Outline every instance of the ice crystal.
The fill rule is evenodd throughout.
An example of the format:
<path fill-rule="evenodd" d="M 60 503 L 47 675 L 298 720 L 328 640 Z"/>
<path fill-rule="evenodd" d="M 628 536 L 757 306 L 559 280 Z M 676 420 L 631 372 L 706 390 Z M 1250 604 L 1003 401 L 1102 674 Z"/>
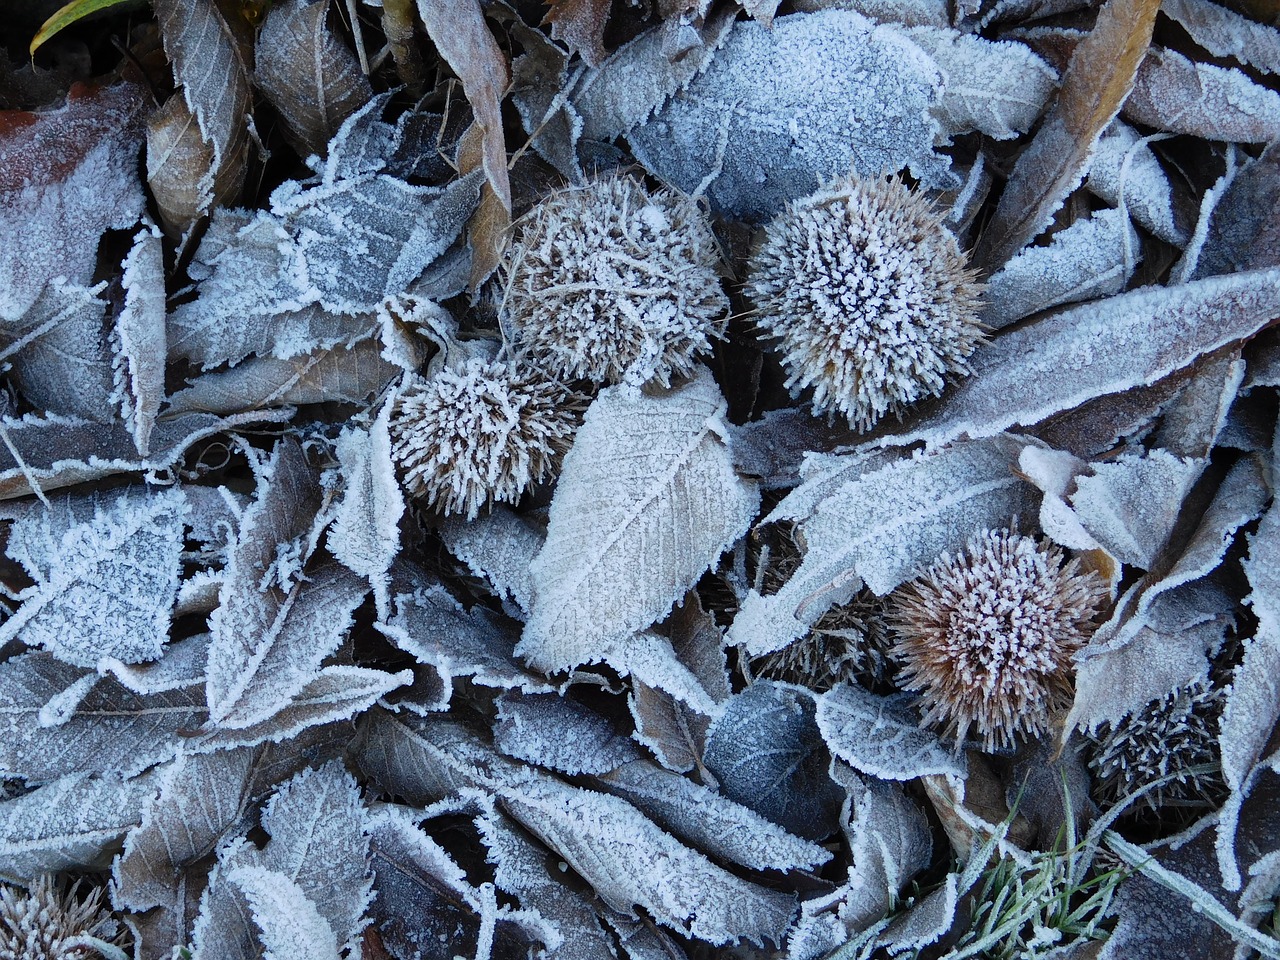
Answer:
<path fill-rule="evenodd" d="M 948 733 L 962 741 L 973 726 L 987 749 L 1012 745 L 1018 735 L 1035 738 L 1047 729 L 1054 715 L 1069 707 L 1072 694 L 1072 655 L 1086 643 L 1108 594 L 1097 575 L 1080 571 L 1078 559 L 1067 561 L 1060 549 L 1009 530 L 985 531 L 971 540 L 963 556 L 943 555 L 923 576 L 900 588 L 895 594 L 890 620 L 898 635 L 893 654 L 903 663 L 903 686 L 921 694 L 925 723 L 945 723 Z"/>
<path fill-rule="evenodd" d="M 697 355 L 709 352 L 711 339 L 720 336 L 729 302 L 719 284 L 717 243 L 705 217 L 694 201 L 668 189 L 650 193 L 634 179 L 616 177 L 557 192 L 543 200 L 526 219 L 507 261 L 502 313 L 521 348 L 566 378 L 608 383 L 657 381 L 666 386 L 673 375 L 689 375 Z"/>
<path fill-rule="evenodd" d="M 45 875 L 36 880 L 28 891 L 6 885 L 0 887 L 0 960 L 87 960 L 102 954 L 86 937 L 111 945 L 122 934 L 119 925 L 103 907 L 102 888 L 95 888 L 91 894 L 82 900 L 77 897 L 75 887 L 65 893 L 59 892 L 51 876 Z"/>
<path fill-rule="evenodd" d="M 814 412 L 845 415 L 854 427 L 866 430 L 887 413 L 899 414 L 908 404 L 941 392 L 948 379 L 969 373 L 967 358 L 982 341 L 984 329 L 978 318 L 980 288 L 956 240 L 928 201 L 897 179 L 850 177 L 837 181 L 792 204 L 769 225 L 765 241 L 753 257 L 746 292 L 757 307 L 761 331 L 778 340 L 793 394 L 812 386 Z"/>
<path fill-rule="evenodd" d="M 1201 808 L 1215 805 L 1221 798 L 1222 779 L 1217 766 L 1219 728 L 1224 688 L 1201 678 L 1148 703 L 1145 707 L 1115 724 L 1105 724 L 1092 739 L 1093 755 L 1089 761 L 1099 798 L 1111 805 L 1152 782 L 1173 778 L 1152 787 L 1138 798 L 1136 802 L 1154 811 L 1166 806 Z"/>
<path fill-rule="evenodd" d="M 575 427 L 579 399 L 559 383 L 544 379 L 514 362 L 472 358 L 458 371 L 445 371 L 410 388 L 398 398 L 390 423 L 394 458 L 401 471 L 405 488 L 445 514 L 464 514 L 472 520 L 483 506 L 496 502 L 515 503 L 528 486 L 547 477 L 566 450 Z"/>

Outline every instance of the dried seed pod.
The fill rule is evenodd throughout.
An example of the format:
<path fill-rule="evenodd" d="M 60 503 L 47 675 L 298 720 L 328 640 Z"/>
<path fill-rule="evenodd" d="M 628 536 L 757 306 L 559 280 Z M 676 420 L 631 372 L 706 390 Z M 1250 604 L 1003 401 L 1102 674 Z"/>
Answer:
<path fill-rule="evenodd" d="M 778 340 L 792 395 L 812 387 L 814 413 L 845 416 L 855 428 L 867 430 L 887 413 L 898 415 L 912 402 L 940 393 L 948 380 L 969 373 L 967 358 L 983 340 L 985 329 L 979 319 L 981 287 L 957 241 L 928 200 L 896 178 L 861 179 L 855 176 L 842 179 L 791 205 L 769 224 L 764 242 L 752 257 L 745 292 L 758 309 L 757 323 L 763 333 Z"/>
<path fill-rule="evenodd" d="M 389 424 L 393 442 L 393 457 L 401 471 L 404 488 L 445 514 L 465 514 L 469 520 L 493 502 L 515 503 L 529 486 L 548 477 L 569 445 L 583 400 L 559 383 L 544 379 L 518 363 L 472 358 L 458 371 L 446 370 L 400 394 Z"/>
<path fill-rule="evenodd" d="M 1035 737 L 1047 731 L 1052 717 L 1070 707 L 1073 687 L 1072 655 L 1085 644 L 1109 595 L 1098 575 L 1080 571 L 1078 560 L 1067 561 L 1059 548 L 1009 530 L 996 530 L 975 536 L 962 556 L 943 555 L 923 576 L 899 588 L 892 596 L 890 623 L 898 635 L 893 654 L 902 662 L 903 688 L 920 693 L 926 724 L 943 723 L 948 733 L 962 741 L 973 727 L 988 749 L 1011 746 L 1018 736 Z"/>
<path fill-rule="evenodd" d="M 728 302 L 718 280 L 718 248 L 707 219 L 694 201 L 668 189 L 649 193 L 639 181 L 616 176 L 560 191 L 544 199 L 525 219 L 507 257 L 501 315 L 520 349 L 563 377 L 605 383 L 656 381 L 668 386 L 672 377 L 691 374 L 697 356 L 710 350 L 711 340 L 721 335 Z"/>
<path fill-rule="evenodd" d="M 1165 806 L 1197 809 L 1215 806 L 1222 798 L 1225 789 L 1219 768 L 1218 737 L 1224 689 L 1205 678 L 1175 689 L 1114 724 L 1104 724 L 1090 739 L 1093 748 L 1089 766 L 1095 778 L 1095 791 L 1101 801 L 1110 806 L 1147 784 L 1170 777 L 1174 778 L 1151 788 L 1137 799 L 1138 804 L 1155 811 Z"/>

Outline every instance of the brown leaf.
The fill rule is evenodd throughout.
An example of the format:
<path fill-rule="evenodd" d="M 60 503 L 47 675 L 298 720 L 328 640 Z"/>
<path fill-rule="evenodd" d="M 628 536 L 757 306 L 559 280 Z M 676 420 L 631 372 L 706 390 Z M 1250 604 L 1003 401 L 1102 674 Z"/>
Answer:
<path fill-rule="evenodd" d="M 34 303 L 49 279 L 62 277 L 72 284 L 90 283 L 94 271 L 99 237 L 105 230 L 133 225 L 146 203 L 135 170 L 145 95 L 137 86 L 123 84 L 99 90 L 78 84 L 70 92 L 65 106 L 50 112 L 0 111 L 0 235 L 5 239 L 0 255 L 0 321 L 17 321 Z"/>
<path fill-rule="evenodd" d="M 418 7 L 428 33 L 441 57 L 461 80 L 464 92 L 475 116 L 474 125 L 481 140 L 481 163 L 494 199 L 487 202 L 483 197 L 477 218 L 489 219 L 494 215 L 485 211 L 497 202 L 509 217 L 512 203 L 500 107 L 500 102 L 510 81 L 508 63 L 487 25 L 479 0 L 418 0 Z"/>
<path fill-rule="evenodd" d="M 246 118 L 252 105 L 247 55 L 213 0 L 156 0 L 153 4 L 165 49 L 173 64 L 175 80 L 183 86 L 182 94 L 203 139 L 211 150 L 211 161 L 203 176 L 196 182 L 196 213 L 203 214 L 216 203 L 233 202 L 243 186 L 246 170 L 248 136 Z"/>
<path fill-rule="evenodd" d="M 505 205 L 489 180 L 482 187 L 479 205 L 468 224 L 468 238 L 472 253 L 469 287 L 474 291 L 493 273 L 502 257 L 510 238 L 511 215 L 509 198 Z M 473 124 L 464 134 L 459 144 L 458 156 L 460 172 L 465 175 L 482 166 L 485 147 L 484 132 L 478 124 Z"/>
<path fill-rule="evenodd" d="M 213 156 L 211 147 L 205 142 L 181 93 L 175 93 L 148 119 L 146 160 L 148 183 L 155 198 L 162 223 L 167 234 L 174 239 L 184 236 L 201 215 L 203 200 L 201 180 L 212 166 Z"/>
<path fill-rule="evenodd" d="M 327 27 L 328 2 L 307 4 L 300 0 L 291 0 L 272 8 L 257 38 L 254 82 L 280 114 L 286 136 L 301 154 L 322 154 L 344 120 L 371 98 L 372 89 L 355 56 Z"/>
<path fill-rule="evenodd" d="M 1033 140 L 1017 161 L 992 220 L 975 250 L 975 261 L 988 272 L 994 272 L 1047 227 L 1053 215 L 1082 179 L 1096 140 L 1118 112 L 1132 88 L 1135 73 L 1149 45 L 1159 0 L 1107 0 L 1091 33 L 1074 51 L 1057 101 Z"/>
<path fill-rule="evenodd" d="M 1125 117 L 1135 122 L 1170 132 L 1229 142 L 1266 143 L 1280 139 L 1280 94 L 1256 84 L 1243 71 L 1194 62 L 1172 50 L 1154 49 L 1147 54 L 1137 71 L 1133 91 L 1124 106 Z"/>
<path fill-rule="evenodd" d="M 599 66 L 606 56 L 603 40 L 603 34 L 611 10 L 611 0 L 546 0 L 549 9 L 543 22 L 551 25 L 553 38 L 564 42 L 572 52 L 578 53 L 591 67 Z"/>

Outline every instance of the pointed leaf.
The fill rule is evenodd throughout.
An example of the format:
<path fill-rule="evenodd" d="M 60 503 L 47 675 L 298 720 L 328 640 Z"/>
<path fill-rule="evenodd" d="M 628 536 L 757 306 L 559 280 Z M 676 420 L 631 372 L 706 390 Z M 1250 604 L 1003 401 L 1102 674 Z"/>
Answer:
<path fill-rule="evenodd" d="M 862 773 L 884 780 L 908 780 L 923 776 L 943 775 L 964 779 L 968 772 L 962 756 L 958 756 L 932 733 L 921 728 L 919 721 L 900 708 L 855 684 L 842 683 L 817 700 L 816 722 L 833 754 Z"/>
<path fill-rule="evenodd" d="M 372 97 L 372 89 L 355 56 L 327 27 L 328 2 L 309 4 L 299 0 L 289 0 L 272 8 L 258 34 L 254 60 L 254 82 L 280 115 L 286 134 L 302 154 L 322 153 L 344 120 Z"/>
<path fill-rule="evenodd" d="M 517 652 L 543 671 L 565 669 L 603 657 L 607 645 L 623 640 L 665 615 L 729 544 L 742 535 L 756 513 L 758 492 L 734 474 L 725 441 L 725 403 L 710 373 L 704 371 L 688 384 L 657 397 L 626 387 L 606 388 L 592 405 L 565 460 L 551 512 L 546 542 L 531 567 L 534 589 L 533 607 Z"/>
<path fill-rule="evenodd" d="M 1033 424 L 1099 396 L 1153 383 L 1194 361 L 1199 356 L 1252 335 L 1280 314 L 1280 269 L 1193 281 L 1174 288 L 1145 288 L 1070 309 L 1026 326 L 1006 331 L 972 357 L 973 374 L 950 390 L 936 409 L 893 439 L 894 444 L 925 440 L 932 445 L 963 435 L 988 436 L 1017 424 Z"/>
<path fill-rule="evenodd" d="M 148 454 L 154 422 L 165 393 L 166 329 L 165 279 L 162 241 L 159 229 L 149 223 L 135 235 L 133 245 L 123 264 L 124 307 L 116 320 L 114 339 L 116 345 L 115 370 L 116 390 L 121 399 L 126 423 L 132 431 L 138 452 L 144 457 Z"/>
<path fill-rule="evenodd" d="M 1125 116 L 1133 122 L 1174 133 L 1186 134 L 1212 140 L 1248 143 L 1268 143 L 1280 138 L 1280 94 L 1255 83 L 1242 71 L 1192 61 L 1172 49 L 1152 49 L 1138 69 L 1133 90 L 1124 107 Z"/>
<path fill-rule="evenodd" d="M 239 866 L 227 873 L 225 880 L 239 888 L 249 905 L 265 951 L 264 960 L 288 960 L 303 956 L 316 960 L 339 960 L 339 953 L 332 928 L 295 882 L 278 872 L 257 867 Z"/>

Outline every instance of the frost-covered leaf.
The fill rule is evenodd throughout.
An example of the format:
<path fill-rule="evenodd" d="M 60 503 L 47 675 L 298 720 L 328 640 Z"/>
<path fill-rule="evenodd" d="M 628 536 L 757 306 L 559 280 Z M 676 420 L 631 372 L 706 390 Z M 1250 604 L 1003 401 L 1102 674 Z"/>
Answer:
<path fill-rule="evenodd" d="M 599 66 L 605 56 L 603 41 L 604 29 L 610 13 L 611 0 L 548 0 L 549 8 L 544 21 L 551 24 L 552 36 L 566 45 L 570 51 L 580 54 L 585 61 L 592 66 Z"/>
<path fill-rule="evenodd" d="M 1010 41 L 993 41 L 945 27 L 925 26 L 905 31 L 906 35 L 935 61 L 943 73 L 942 97 L 934 112 L 948 138 L 978 131 L 997 140 L 1010 139 L 1030 129 L 1045 108 L 1057 85 L 1058 75 L 1048 64 L 1023 44 Z"/>
<path fill-rule="evenodd" d="M 770 29 L 755 21 L 737 22 L 707 67 L 647 120 L 627 133 L 633 153 L 651 172 L 688 193 L 706 192 L 715 207 L 731 216 L 759 220 L 780 212 L 785 203 L 813 192 L 820 183 L 849 171 L 910 170 L 927 184 L 946 181 L 947 161 L 932 152 L 940 128 L 931 114 L 941 95 L 942 77 L 935 62 L 899 32 L 844 10 L 778 17 Z M 773 78 L 769 84 L 758 83 L 760 76 Z"/>
<path fill-rule="evenodd" d="M 1123 206 L 1133 220 L 1161 239 L 1178 247 L 1186 245 L 1190 227 L 1186 210 L 1176 199 L 1165 171 L 1148 144 L 1132 127 L 1117 118 L 1104 130 L 1088 168 L 1087 189 L 1114 206 Z"/>
<path fill-rule="evenodd" d="M 227 873 L 224 881 L 235 885 L 246 898 L 265 950 L 264 960 L 284 960 L 304 956 L 312 960 L 340 960 L 333 930 L 296 883 L 279 872 L 250 866 L 239 866 Z"/>
<path fill-rule="evenodd" d="M 705 717 L 719 716 L 720 707 L 690 668 L 681 661 L 669 639 L 651 631 L 645 631 L 606 647 L 602 654 L 603 661 L 624 677 L 631 677 L 633 681 L 658 689 Z"/>
<path fill-rule="evenodd" d="M 1124 106 L 1124 114 L 1131 121 L 1165 131 L 1230 142 L 1267 143 L 1280 138 L 1280 94 L 1254 82 L 1241 70 L 1194 62 L 1171 49 L 1152 49 L 1138 69 L 1133 90 Z"/>
<path fill-rule="evenodd" d="M 1233 795 L 1228 804 L 1240 807 L 1257 763 L 1262 757 L 1280 714 L 1280 506 L 1273 503 L 1249 541 L 1249 556 L 1244 566 L 1252 590 L 1247 599 L 1259 621 L 1256 636 L 1245 641 L 1243 662 L 1236 669 L 1223 711 L 1219 738 L 1223 776 Z M 1219 829 L 1219 861 L 1227 889 L 1239 890 L 1240 877 L 1234 854 L 1234 830 Z"/>
<path fill-rule="evenodd" d="M 1124 563 L 1151 570 L 1173 531 L 1183 500 L 1204 469 L 1204 461 L 1179 458 L 1163 450 L 1154 450 L 1145 455 L 1125 454 L 1109 462 L 1094 464 L 1091 474 L 1078 477 L 1071 501 L 1086 531 L 1112 555 Z"/>
<path fill-rule="evenodd" d="M 274 357 L 250 356 L 232 368 L 210 371 L 195 378 L 188 387 L 172 395 L 165 416 L 197 412 L 226 414 L 271 407 L 331 402 L 365 404 L 404 371 L 399 366 L 384 359 L 381 343 L 371 338 L 362 338 L 350 345 L 341 344 L 282 360 Z"/>
<path fill-rule="evenodd" d="M 1280 73 L 1280 32 L 1273 26 L 1267 26 L 1209 0 L 1162 0 L 1161 9 L 1164 14 L 1179 23 L 1190 35 L 1196 44 L 1218 57 L 1231 57 L 1262 72 L 1271 74 Z"/>
<path fill-rule="evenodd" d="M 234 201 L 244 181 L 248 146 L 247 119 L 253 101 L 244 49 L 214 0 L 156 0 L 154 8 L 166 54 L 172 63 L 176 82 L 182 85 L 183 98 L 209 151 L 210 165 L 197 182 L 196 216 L 204 215 L 215 203 Z"/>
<path fill-rule="evenodd" d="M 697 36 L 698 41 L 679 53 L 668 48 L 666 31 L 658 27 L 646 31 L 614 52 L 598 69 L 588 70 L 574 87 L 572 125 L 579 126 L 582 139 L 589 141 L 608 141 L 628 133 L 672 97 L 684 90 L 695 76 L 705 69 L 715 51 L 724 41 L 734 22 L 734 16 L 712 15 Z"/>
<path fill-rule="evenodd" d="M 448 852 L 416 825 L 415 811 L 387 805 L 371 818 L 375 900 L 369 915 L 382 943 L 393 956 L 428 958 L 475 957 L 479 960 L 515 960 L 530 954 L 530 941 L 553 943 L 556 935 L 538 915 L 498 906 L 492 884 L 473 885 Z"/>
<path fill-rule="evenodd" d="M 224 418 L 200 414 L 180 417 L 157 425 L 153 433 L 151 455 L 139 459 L 132 435 L 121 420 L 107 425 L 80 418 L 52 416 L 44 417 L 0 418 L 0 496 L 2 500 L 29 495 L 36 489 L 45 492 L 122 473 L 168 470 L 195 444 L 215 434 L 254 421 L 262 422 L 280 418 L 270 413 Z"/>
<path fill-rule="evenodd" d="M 831 859 L 831 853 L 823 847 L 789 832 L 750 808 L 726 797 L 717 791 L 664 769 L 645 759 L 635 759 L 595 779 L 602 788 L 626 800 L 659 825 L 686 842 L 719 858 L 754 869 L 790 870 L 815 868 Z"/>
<path fill-rule="evenodd" d="M 334 563 L 302 575 L 309 546 L 305 543 L 321 501 L 318 479 L 295 440 L 281 442 L 261 472 L 258 497 L 244 515 L 222 589 L 220 606 L 209 619 L 213 638 L 209 653 L 207 684 L 211 722 L 221 727 L 244 728 L 266 719 L 316 676 L 322 660 L 336 650 L 352 621 L 352 614 L 368 590 L 361 578 Z"/>
<path fill-rule="evenodd" d="M 494 810 L 477 819 L 476 823 L 495 873 L 495 882 L 499 889 L 516 897 L 525 909 L 535 911 L 561 935 L 561 943 L 549 949 L 549 956 L 559 960 L 613 960 L 617 955 L 611 938 L 604 930 L 589 896 L 566 882 L 548 867 L 547 850 L 542 847 L 506 815 Z"/>
<path fill-rule="evenodd" d="M 344 733 L 338 728 L 318 728 L 295 740 L 193 755 L 181 754 L 157 775 L 158 795 L 145 808 L 139 826 L 129 832 L 122 855 L 113 866 L 116 903 L 137 912 L 168 904 L 171 886 L 179 882 L 183 869 L 211 854 L 218 842 L 277 785 L 306 765 L 309 760 L 339 746 Z"/>
<path fill-rule="evenodd" d="M 393 673 L 362 667 L 336 665 L 325 667 L 288 701 L 280 701 L 271 717 L 243 728 L 217 730 L 194 741 L 188 749 L 213 751 L 269 742 L 280 743 L 311 727 L 348 720 L 364 711 L 392 691 L 412 683 L 414 674 L 409 669 Z"/>
<path fill-rule="evenodd" d="M 489 30 L 479 0 L 417 0 L 418 9 L 428 34 L 441 57 L 461 80 L 464 94 L 474 113 L 473 128 L 479 132 L 481 162 L 471 169 L 482 169 L 489 188 L 509 216 L 512 202 L 502 121 L 500 113 L 500 102 L 510 81 L 510 72 L 506 57 Z"/>
<path fill-rule="evenodd" d="M 1005 331 L 972 357 L 972 375 L 952 388 L 933 411 L 894 437 L 894 444 L 923 440 L 936 445 L 961 435 L 988 436 L 1017 424 L 1031 424 L 1100 396 L 1151 384 L 1221 346 L 1252 336 L 1280 311 L 1280 270 L 1262 270 L 1190 282 L 1174 288 L 1145 288 L 1066 310 L 1029 325 Z"/>
<path fill-rule="evenodd" d="M 1280 234 L 1280 147 L 1273 145 L 1264 150 L 1260 156 L 1247 162 L 1229 183 L 1213 211 L 1195 269 L 1196 278 L 1280 265 L 1280 244 L 1276 241 Z"/>
<path fill-rule="evenodd" d="M 545 775 L 531 775 L 524 781 L 499 792 L 503 807 L 565 860 L 614 909 L 628 914 L 636 905 L 645 908 L 656 921 L 679 932 L 718 945 L 744 940 L 780 943 L 791 923 L 794 897 L 745 882 L 662 831 L 624 800 L 565 784 Z M 657 862 L 663 865 L 661 872 L 652 868 Z"/>
<path fill-rule="evenodd" d="M 169 236 L 186 242 L 193 226 L 209 207 L 206 178 L 213 161 L 212 147 L 206 143 L 181 91 L 174 93 L 148 117 L 146 135 L 146 164 L 148 185 L 155 200 L 161 223 Z"/>
<path fill-rule="evenodd" d="M 235 211 L 218 215 L 197 252 L 197 270 L 204 276 L 197 299 L 178 307 L 170 317 L 170 359 L 188 359 L 206 368 L 235 362 L 252 353 L 284 359 L 366 337 L 370 326 L 352 318 L 374 311 L 388 296 L 401 293 L 454 242 L 476 205 L 479 175 L 464 177 L 443 188 L 415 186 L 384 173 L 322 183 L 303 190 L 290 181 L 272 195 L 272 210 L 250 217 Z"/>
<path fill-rule="evenodd" d="M 628 706 L 636 724 L 634 738 L 649 748 L 664 766 L 677 772 L 685 773 L 701 765 L 710 716 L 699 712 L 684 699 L 634 678 Z M 691 592 L 673 612 L 667 623 L 673 653 L 679 662 L 688 668 L 702 690 L 717 703 L 727 700 L 731 693 L 721 631 L 712 616 L 703 610 L 696 592 Z"/>
<path fill-rule="evenodd" d="M 827 773 L 831 758 L 815 721 L 813 697 L 809 691 L 770 681 L 758 681 L 727 702 L 724 713 L 710 726 L 704 762 L 719 782 L 723 794 L 805 839 L 823 839 L 836 828 L 838 812 L 845 794 Z"/>
<path fill-rule="evenodd" d="M 491 612 L 479 606 L 468 612 L 441 586 L 430 584 L 425 577 L 410 579 L 404 584 L 398 570 L 394 590 L 394 615 L 378 628 L 400 648 L 436 671 L 448 690 L 455 678 L 470 677 L 475 684 L 505 689 L 544 690 L 548 688 L 543 680 L 523 667 L 514 656 L 516 632 Z M 407 585 L 413 592 L 399 592 Z"/>
<path fill-rule="evenodd" d="M 1210 651 L 1219 648 L 1232 619 L 1232 599 L 1210 582 L 1202 581 L 1161 592 L 1130 616 L 1123 599 L 1113 620 L 1101 627 L 1079 657 L 1076 678 L 1076 697 L 1065 729 L 1077 726 L 1090 729 L 1103 722 L 1114 723 L 1171 691 L 1208 675 Z"/>
<path fill-rule="evenodd" d="M 33 594 L 0 628 L 0 643 L 16 637 L 32 647 L 43 647 L 68 663 L 92 668 L 107 656 L 130 664 L 158 659 L 168 639 L 172 608 L 178 588 L 187 504 L 179 489 L 168 489 L 153 493 L 138 488 L 116 495 L 59 499 L 54 510 L 34 512 L 16 523 L 11 535 L 10 556 L 27 560 L 28 572 L 37 580 Z M 42 558 L 39 566 L 30 559 L 34 552 Z"/>
<path fill-rule="evenodd" d="M 104 288 L 102 284 L 89 288 L 54 280 L 48 285 L 21 319 L 0 329 L 0 340 L 5 346 L 4 355 L 10 358 L 12 382 L 29 402 L 39 410 L 109 423 L 114 417 L 112 361 L 104 333 L 106 301 L 97 298 Z"/>
<path fill-rule="evenodd" d="M 210 636 L 207 632 L 167 644 L 162 657 L 158 660 L 140 664 L 128 664 L 110 656 L 99 661 L 98 668 L 103 676 L 110 675 L 131 691 L 143 695 L 158 693 L 190 686 L 203 686 L 205 681 L 205 667 Z M 216 605 L 216 595 L 210 608 Z"/>
<path fill-rule="evenodd" d="M 459 792 L 482 784 L 491 786 L 498 779 L 509 776 L 519 766 L 500 757 L 478 739 L 474 731 L 455 720 L 429 719 L 406 711 L 395 715 L 379 708 L 361 718 L 353 755 L 362 772 L 386 792 L 418 806 L 427 806 Z"/>
<path fill-rule="evenodd" d="M 354 942 L 363 927 L 362 918 L 371 898 L 372 878 L 369 869 L 369 842 L 365 812 L 356 780 L 334 760 L 322 767 L 303 771 L 284 784 L 264 808 L 263 825 L 271 837 L 259 861 L 266 868 L 283 874 L 299 888 L 323 918 L 341 946 Z"/>
<path fill-rule="evenodd" d="M 871 778 L 852 790 L 852 824 L 846 828 L 853 864 L 849 872 L 848 893 L 837 911 L 842 925 L 848 933 L 854 933 L 880 918 L 896 902 L 907 883 L 931 863 L 932 839 L 927 818 L 917 804 L 906 796 L 898 785 Z"/>
<path fill-rule="evenodd" d="M 186 688 L 148 696 L 135 695 L 110 678 L 100 679 L 78 702 L 63 709 L 56 725 L 42 726 L 39 719 L 43 707 L 86 674 L 43 653 L 28 653 L 0 665 L 0 776 L 24 778 L 36 783 L 52 781 L 66 774 L 120 772 L 131 774 L 169 758 L 178 748 L 180 731 L 194 730 L 204 722 L 206 713 L 199 689 Z"/>
<path fill-rule="evenodd" d="M 133 245 L 123 263 L 124 306 L 116 320 L 113 341 L 115 348 L 115 389 L 121 403 L 126 424 L 131 428 L 139 455 L 145 456 L 149 453 L 150 437 L 165 390 L 166 330 L 165 279 L 162 242 L 159 229 L 148 222 L 134 237 Z"/>
<path fill-rule="evenodd" d="M 1227 348 L 1204 357 L 1192 366 L 1190 379 L 1165 408 L 1158 428 L 1152 438 L 1153 444 L 1183 458 L 1207 458 L 1217 444 L 1228 419 L 1246 372 L 1245 364 L 1238 349 Z"/>
<path fill-rule="evenodd" d="M 1103 5 L 1093 29 L 1073 52 L 1055 105 L 1015 164 L 992 219 L 974 251 L 974 261 L 993 273 L 1042 231 L 1086 173 L 1089 158 L 1102 131 L 1113 120 L 1131 90 L 1136 71 L 1149 44 L 1159 0 L 1109 0 Z"/>
<path fill-rule="evenodd" d="M 124 833 L 138 824 L 155 784 L 147 777 L 124 780 L 114 774 L 102 777 L 66 776 L 19 797 L 0 802 L 0 878 L 29 883 L 40 875 L 65 870 L 99 870 L 105 868 Z"/>
<path fill-rule="evenodd" d="M 930 775 L 946 775 L 964 779 L 966 772 L 963 756 L 958 756 L 905 710 L 855 684 L 843 683 L 824 694 L 817 701 L 816 722 L 829 748 L 834 755 L 862 773 L 885 780 L 907 780 Z"/>
<path fill-rule="evenodd" d="M 309 4 L 299 0 L 274 5 L 258 33 L 254 61 L 253 82 L 279 113 L 286 134 L 303 155 L 322 152 L 345 119 L 372 97 L 372 89 L 354 54 L 327 27 L 328 2 Z"/>
<path fill-rule="evenodd" d="M 499 699 L 497 720 L 494 730 L 494 745 L 507 755 L 569 775 L 606 773 L 643 756 L 636 744 L 627 737 L 619 735 L 609 720 L 587 707 L 554 694 L 515 696 L 508 694 Z"/>
<path fill-rule="evenodd" d="M 497 504 L 489 512 L 469 522 L 459 517 L 448 518 L 440 528 L 440 533 L 450 551 L 475 574 L 487 578 L 496 594 L 503 599 L 510 599 L 523 611 L 528 611 L 532 605 L 533 589 L 530 566 L 545 542 L 545 532 L 528 520 L 503 505 Z"/>
<path fill-rule="evenodd" d="M 1140 259 L 1139 239 L 1124 210 L 1107 210 L 1078 221 L 1055 235 L 1047 246 L 1030 246 L 1022 250 L 988 281 L 984 297 L 983 321 L 997 329 L 1024 317 L 1059 305 L 1118 293 L 1128 281 Z"/>
<path fill-rule="evenodd" d="M 369 429 L 347 428 L 338 437 L 336 449 L 344 482 L 344 494 L 327 538 L 328 549 L 344 566 L 369 580 L 383 608 L 389 583 L 388 572 L 400 548 L 399 521 L 405 510 L 404 500 L 391 458 L 391 444 L 388 426 L 391 404 L 387 403 Z"/>
<path fill-rule="evenodd" d="M 605 389 L 592 405 L 564 462 L 550 516 L 546 541 L 530 568 L 534 591 L 530 616 L 517 652 L 543 671 L 561 670 L 602 658 L 607 646 L 626 639 L 665 615 L 729 544 L 742 535 L 755 515 L 759 492 L 735 475 L 725 441 L 725 403 L 713 378 L 704 370 L 688 384 L 661 395 L 648 395 L 626 386 Z"/>
<path fill-rule="evenodd" d="M 799 568 L 775 595 L 749 593 L 728 633 L 728 640 L 757 655 L 779 649 L 805 632 L 806 626 L 864 581 L 878 595 L 886 594 L 947 551 L 958 552 L 976 530 L 1006 526 L 1015 515 L 1035 515 L 1037 492 L 1013 473 L 1021 443 L 1008 435 L 987 440 L 956 444 L 937 453 L 875 465 L 855 454 L 802 484 L 766 519 L 798 519 L 807 550 Z"/>
<path fill-rule="evenodd" d="M 0 320 L 7 325 L 25 315 L 50 279 L 60 277 L 71 285 L 91 282 L 99 238 L 105 230 L 129 228 L 142 212 L 145 201 L 136 172 L 136 154 L 141 138 L 141 117 L 147 97 L 142 89 L 130 83 L 99 89 L 76 87 L 62 108 L 42 113 L 6 112 L 0 122 L 0 232 L 7 240 L 0 258 Z"/>

